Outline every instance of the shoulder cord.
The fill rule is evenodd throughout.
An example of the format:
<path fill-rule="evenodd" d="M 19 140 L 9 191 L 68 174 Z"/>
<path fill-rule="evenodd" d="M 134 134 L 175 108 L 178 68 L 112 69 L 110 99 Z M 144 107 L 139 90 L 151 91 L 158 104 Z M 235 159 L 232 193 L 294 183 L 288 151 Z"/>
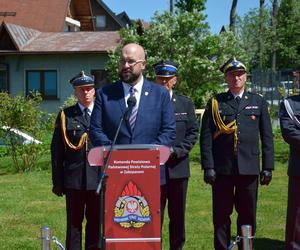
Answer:
<path fill-rule="evenodd" d="M 296 116 L 295 116 L 293 111 L 287 99 L 285 99 L 284 102 L 285 107 L 288 114 L 291 119 L 298 128 L 300 128 L 300 123 Z"/>
<path fill-rule="evenodd" d="M 61 126 L 64 139 L 65 143 L 71 148 L 75 150 L 78 150 L 82 148 L 86 144 L 88 135 L 87 135 L 86 131 L 85 134 L 84 132 L 77 146 L 71 143 L 67 136 L 66 131 L 66 120 L 64 111 L 62 109 L 61 116 Z"/>
<path fill-rule="evenodd" d="M 219 113 L 218 102 L 213 96 L 212 101 L 212 115 L 214 122 L 214 123 L 216 126 L 216 131 L 214 132 L 213 139 L 216 139 L 219 135 L 224 134 L 222 133 L 229 134 L 234 133 L 234 150 L 236 153 L 237 147 L 237 140 L 238 142 L 237 129 L 236 120 L 234 120 L 226 125 L 224 123 Z"/>

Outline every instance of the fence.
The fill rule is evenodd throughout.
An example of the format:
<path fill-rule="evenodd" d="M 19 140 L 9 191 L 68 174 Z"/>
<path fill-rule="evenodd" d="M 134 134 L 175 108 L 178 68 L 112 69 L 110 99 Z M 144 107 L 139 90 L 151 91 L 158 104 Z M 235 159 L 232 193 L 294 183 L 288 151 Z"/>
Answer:
<path fill-rule="evenodd" d="M 288 69 L 283 71 L 273 72 L 270 70 L 252 70 L 249 78 L 251 91 L 259 94 L 263 95 L 268 102 L 272 105 L 278 106 L 281 100 L 285 97 L 292 95 L 299 94 L 300 80 L 300 71 L 293 71 Z"/>

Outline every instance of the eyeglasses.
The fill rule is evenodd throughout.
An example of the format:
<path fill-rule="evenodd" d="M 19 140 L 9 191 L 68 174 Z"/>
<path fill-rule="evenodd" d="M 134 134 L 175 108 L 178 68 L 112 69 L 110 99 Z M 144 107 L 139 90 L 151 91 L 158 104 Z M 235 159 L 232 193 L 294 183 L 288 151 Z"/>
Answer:
<path fill-rule="evenodd" d="M 137 64 L 141 62 L 144 62 L 144 60 L 135 60 L 137 61 L 133 60 L 121 60 L 120 63 L 122 65 L 126 65 L 126 63 L 127 63 L 129 67 L 133 67 Z"/>

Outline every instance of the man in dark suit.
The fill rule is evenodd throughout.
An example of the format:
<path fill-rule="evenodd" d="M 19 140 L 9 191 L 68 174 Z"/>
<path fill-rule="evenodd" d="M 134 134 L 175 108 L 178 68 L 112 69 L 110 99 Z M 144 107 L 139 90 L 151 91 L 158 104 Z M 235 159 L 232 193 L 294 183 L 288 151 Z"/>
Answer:
<path fill-rule="evenodd" d="M 99 169 L 88 165 L 87 154 L 91 146 L 88 136 L 88 132 L 90 123 L 90 115 L 93 109 L 95 92 L 94 85 L 94 78 L 82 72 L 69 81 L 74 87 L 75 96 L 78 100 L 77 104 L 66 108 L 59 113 L 56 122 L 51 145 L 53 193 L 59 196 L 65 195 L 66 199 L 67 221 L 66 249 L 71 250 L 78 250 L 82 249 L 82 225 L 84 217 L 86 218 L 85 249 L 92 250 L 100 249 L 98 246 L 100 238 L 100 198 L 95 193 L 99 179 Z"/>
<path fill-rule="evenodd" d="M 142 73 L 145 68 L 146 62 L 144 49 L 139 44 L 131 43 L 124 46 L 121 51 L 121 56 L 119 64 L 119 74 L 121 80 L 97 90 L 95 104 L 91 119 L 90 133 L 90 137 L 94 146 L 110 145 L 114 139 L 121 118 L 124 117 L 129 98 L 135 100 L 129 119 L 125 119 L 120 128 L 119 134 L 116 140 L 116 144 L 156 144 L 170 146 L 175 138 L 176 131 L 175 128 L 175 119 L 172 104 L 170 100 L 168 91 L 163 87 L 149 81 L 144 78 Z"/>
<path fill-rule="evenodd" d="M 286 222 L 285 245 L 285 250 L 300 250 L 300 182 L 300 170 L 299 166 L 300 156 L 300 121 L 299 123 L 300 115 L 300 95 L 296 95 L 288 98 L 281 104 L 279 113 L 281 129 L 282 135 L 284 139 L 290 146 L 290 151 L 288 169 L 289 182 L 288 185 L 288 196 L 287 215 Z"/>
<path fill-rule="evenodd" d="M 188 179 L 190 175 L 189 158 L 189 153 L 195 144 L 198 137 L 198 126 L 193 103 L 191 99 L 185 96 L 174 93 L 173 90 L 177 81 L 176 72 L 177 74 L 178 64 L 172 61 L 160 61 L 153 66 L 156 74 L 156 81 L 168 90 L 173 104 L 176 121 L 176 139 L 172 144 L 170 157 L 166 163 L 166 184 L 161 186 L 161 218 L 162 226 L 164 217 L 164 210 L 168 200 L 169 232 L 169 244 L 171 250 L 178 250 L 183 248 L 185 241 L 185 217 L 186 197 L 188 185 Z"/>
<path fill-rule="evenodd" d="M 204 172 L 204 181 L 212 185 L 213 211 L 214 235 L 214 245 L 216 250 L 226 250 L 230 243 L 230 227 L 231 223 L 230 218 L 233 208 L 237 211 L 237 232 L 241 237 L 241 226 L 247 224 L 252 226 L 252 234 L 255 235 L 256 223 L 256 211 L 257 199 L 258 177 L 260 173 L 260 138 L 261 143 L 262 161 L 262 169 L 260 183 L 262 185 L 268 185 L 271 180 L 274 167 L 274 152 L 272 131 L 267 102 L 259 95 L 248 92 L 245 88 L 246 79 L 247 77 L 245 65 L 234 58 L 227 61 L 220 69 L 224 74 L 225 81 L 228 85 L 229 91 L 219 94 L 212 98 L 208 104 L 203 117 L 202 122 L 200 141 L 201 151 L 201 161 Z M 238 248 L 241 249 L 241 243 Z"/>

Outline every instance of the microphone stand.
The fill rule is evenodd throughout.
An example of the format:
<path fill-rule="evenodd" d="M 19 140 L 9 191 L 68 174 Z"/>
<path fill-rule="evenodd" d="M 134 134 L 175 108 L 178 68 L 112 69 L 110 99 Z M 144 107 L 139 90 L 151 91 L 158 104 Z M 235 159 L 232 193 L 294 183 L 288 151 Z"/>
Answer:
<path fill-rule="evenodd" d="M 103 171 L 102 172 L 98 186 L 96 191 L 96 195 L 100 195 L 99 194 L 101 190 L 100 199 L 100 207 L 101 213 L 100 220 L 101 226 L 100 226 L 101 248 L 103 250 L 105 250 L 106 247 L 105 242 L 105 211 L 104 213 L 105 207 L 105 199 L 106 185 L 106 181 L 108 176 L 106 173 L 108 166 L 113 150 L 117 138 L 119 134 L 120 129 L 125 117 L 126 120 L 128 120 L 132 111 L 132 108 L 136 105 L 136 100 L 134 96 L 132 100 L 130 96 L 127 102 L 128 106 L 128 107 L 124 114 L 121 118 L 119 122 L 118 127 L 111 145 L 110 145 L 107 156 L 104 161 Z"/>
<path fill-rule="evenodd" d="M 100 209 L 101 213 L 100 220 L 101 225 L 100 227 L 101 247 L 102 250 L 106 250 L 106 246 L 105 241 L 106 241 L 105 236 L 105 201 L 106 183 L 108 175 L 106 173 L 108 166 L 113 150 L 120 128 L 124 119 L 124 116 L 122 116 L 119 123 L 115 136 L 111 145 L 110 145 L 107 157 L 105 159 L 103 169 L 98 186 L 96 191 L 96 195 L 100 195 L 99 194 L 101 190 L 100 199 Z"/>

